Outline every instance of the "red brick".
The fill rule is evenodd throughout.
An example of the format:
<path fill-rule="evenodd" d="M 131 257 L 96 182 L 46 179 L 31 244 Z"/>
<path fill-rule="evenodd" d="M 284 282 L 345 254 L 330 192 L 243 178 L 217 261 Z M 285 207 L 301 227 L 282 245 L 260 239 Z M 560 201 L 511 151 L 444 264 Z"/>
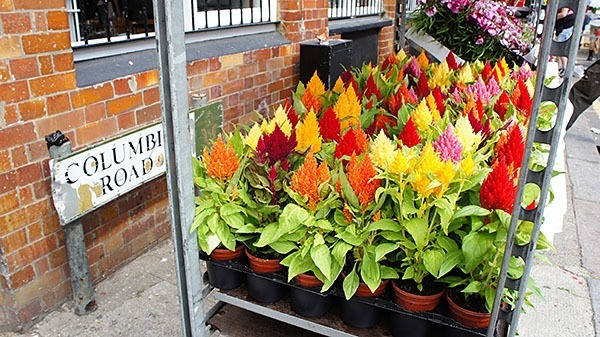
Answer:
<path fill-rule="evenodd" d="M 34 262 L 33 266 L 35 271 L 36 276 L 40 276 L 47 273 L 50 269 L 50 267 L 49 262 L 47 256 L 43 258 L 38 260 Z"/>
<path fill-rule="evenodd" d="M 62 73 L 55 75 L 42 77 L 30 80 L 31 91 L 34 96 L 41 96 L 59 92 L 74 89 L 76 85 L 75 71 L 67 73 Z"/>
<path fill-rule="evenodd" d="M 107 109 L 109 115 L 115 115 L 123 112 L 130 111 L 142 105 L 142 96 L 141 92 L 136 94 L 127 96 L 115 99 L 107 102 Z"/>
<path fill-rule="evenodd" d="M 39 11 L 41 12 L 33 12 L 33 20 L 34 30 L 38 32 L 46 31 L 47 29 L 47 24 L 46 19 L 45 12 Z"/>
<path fill-rule="evenodd" d="M 17 191 L 13 190 L 5 194 L 0 195 L 0 214 L 4 214 L 14 210 L 18 208 L 19 206 L 19 199 L 17 193 Z"/>
<path fill-rule="evenodd" d="M 216 71 L 221 69 L 221 63 L 218 57 L 210 59 L 210 71 Z"/>
<path fill-rule="evenodd" d="M 26 35 L 22 36 L 23 48 L 26 54 L 36 54 L 55 51 L 66 50 L 70 48 L 70 34 L 67 30 L 63 32 L 42 33 L 38 34 Z"/>
<path fill-rule="evenodd" d="M 116 118 L 109 118 L 92 123 L 84 126 L 76 130 L 76 137 L 78 144 L 84 145 L 85 144 L 90 144 L 99 140 L 105 139 L 109 137 L 117 131 Z"/>
<path fill-rule="evenodd" d="M 136 121 L 135 120 L 136 116 L 135 112 L 126 112 L 128 113 L 123 113 L 117 116 L 118 129 L 121 130 L 126 130 L 131 128 L 135 126 L 136 125 Z"/>
<path fill-rule="evenodd" d="M 18 145 L 27 143 L 32 141 L 36 139 L 36 136 L 34 128 L 33 123 L 30 122 L 26 123 L 20 124 L 5 128 L 0 129 L 0 148 L 10 148 Z"/>
<path fill-rule="evenodd" d="M 27 209 L 21 208 L 12 212 L 0 215 L 0 223 L 5 224 L 2 226 L 0 226 L 0 236 L 5 235 L 14 231 L 22 227 L 26 223 L 27 219 Z M 1 178 L 0 174 L 0 182 L 2 182 Z M 0 183 L 0 189 L 2 186 Z"/>
<path fill-rule="evenodd" d="M 85 111 L 85 115 L 86 123 L 89 123 L 97 121 L 101 119 L 106 118 L 106 106 L 104 102 L 100 102 L 92 105 L 86 106 L 84 110 Z"/>
<path fill-rule="evenodd" d="M 31 31 L 31 23 L 29 15 L 26 13 L 9 13 L 0 15 L 0 20 L 5 34 L 22 34 Z"/>
<path fill-rule="evenodd" d="M 13 190 L 17 187 L 17 174 L 15 170 L 6 173 L 0 174 L 0 194 L 4 193 L 8 191 Z"/>
<path fill-rule="evenodd" d="M 0 102 L 11 103 L 21 101 L 26 99 L 30 97 L 29 89 L 25 80 L 20 81 L 11 82 L 0 84 L 0 91 L 2 95 Z"/>
<path fill-rule="evenodd" d="M 46 101 L 44 97 L 35 99 L 23 102 L 18 105 L 20 114 L 23 121 L 27 121 L 40 118 L 46 115 Z"/>
<path fill-rule="evenodd" d="M 137 90 L 139 90 L 147 88 L 151 86 L 154 86 L 158 84 L 158 71 L 156 70 L 152 70 L 143 73 L 137 74 L 135 76 L 136 81 L 137 85 Z"/>
<path fill-rule="evenodd" d="M 18 189 L 19 200 L 21 205 L 25 206 L 28 205 L 34 201 L 34 195 L 32 191 L 32 186 L 25 186 L 23 187 Z"/>
<path fill-rule="evenodd" d="M 48 115 L 52 115 L 60 113 L 67 111 L 71 109 L 71 104 L 68 92 L 56 95 L 47 97 L 46 106 Z"/>
<path fill-rule="evenodd" d="M 56 54 L 52 56 L 54 67 L 55 70 L 59 72 L 74 70 L 73 56 L 73 52 L 66 52 L 68 53 Z"/>
<path fill-rule="evenodd" d="M 48 157 L 48 152 L 45 140 L 39 140 L 39 141 L 27 144 L 27 147 L 26 145 L 28 155 L 31 161 L 37 161 Z"/>
<path fill-rule="evenodd" d="M 65 277 L 62 269 L 56 269 L 48 272 L 40 277 L 35 279 L 14 292 L 14 298 L 16 307 L 24 306 L 28 303 L 31 303 L 32 299 L 36 299 L 34 303 L 39 303 L 39 297 L 51 290 L 63 281 Z M 29 318 L 30 320 L 35 319 L 35 315 Z M 40 313 L 38 311 L 36 315 Z"/>
<path fill-rule="evenodd" d="M 187 72 L 188 76 L 199 75 L 203 74 L 209 71 L 210 65 L 209 60 L 205 59 L 195 61 L 187 65 Z"/>
<path fill-rule="evenodd" d="M 17 181 L 20 186 L 24 186 L 38 181 L 42 179 L 42 173 L 40 163 L 34 163 L 17 169 Z"/>
<path fill-rule="evenodd" d="M 0 62 L 0 82 L 6 82 L 11 79 L 9 66 L 7 62 L 8 61 L 4 61 Z"/>
<path fill-rule="evenodd" d="M 37 200 L 40 200 L 46 198 L 51 195 L 51 184 L 50 179 L 45 179 L 34 184 L 34 195 Z M 43 169 L 49 168 L 46 162 L 44 166 L 43 164 Z"/>
<path fill-rule="evenodd" d="M 84 114 L 83 109 L 77 109 L 65 113 L 54 115 L 44 118 L 35 121 L 37 133 L 42 137 L 51 133 L 55 132 L 56 130 L 60 130 L 64 133 L 68 130 L 72 130 L 81 126 L 85 124 Z M 74 140 L 70 136 L 69 139 Z"/>
<path fill-rule="evenodd" d="M 68 16 L 66 11 L 60 10 L 62 11 L 49 11 L 46 13 L 46 17 L 49 30 L 57 30 L 68 29 L 69 25 Z"/>
<path fill-rule="evenodd" d="M 222 94 L 222 86 L 218 85 L 210 88 L 209 95 L 209 100 L 216 100 L 221 98 Z"/>
<path fill-rule="evenodd" d="M 44 218 L 41 222 L 42 229 L 43 233 L 47 236 L 58 232 L 62 230 L 62 228 L 56 215 L 51 215 L 53 216 L 48 216 Z"/>
<path fill-rule="evenodd" d="M 5 149 L 6 150 L 0 150 L 0 173 L 1 173 L 5 172 L 11 169 L 12 165 L 11 166 L 10 154 L 9 150 Z M 0 213 L 2 213 L 1 210 Z"/>
<path fill-rule="evenodd" d="M 26 265 L 47 255 L 52 251 L 56 250 L 57 246 L 56 240 L 56 236 L 52 235 L 30 244 L 21 249 L 15 253 L 8 256 L 9 263 L 9 267 L 13 267 L 21 265 Z"/>
<path fill-rule="evenodd" d="M 20 322 L 31 322 L 37 319 L 40 315 L 42 311 L 41 300 L 37 298 L 34 299 L 32 298 L 18 303 L 24 306 L 22 307 L 19 306 L 19 310 L 17 314 L 17 320 Z"/>
<path fill-rule="evenodd" d="M 205 75 L 204 78 L 204 86 L 207 88 L 215 85 L 222 84 L 226 79 L 226 71 L 217 71 L 215 72 L 211 72 Z"/>
<path fill-rule="evenodd" d="M 154 87 L 146 90 L 143 93 L 143 101 L 144 105 L 150 105 L 152 104 L 160 101 L 160 93 L 158 87 Z"/>
<path fill-rule="evenodd" d="M 10 277 L 11 287 L 12 289 L 16 289 L 24 285 L 29 282 L 35 278 L 35 272 L 32 266 L 28 265 L 12 274 Z"/>
<path fill-rule="evenodd" d="M 228 81 L 232 81 L 240 78 L 240 76 L 239 67 L 237 67 L 233 68 L 227 69 L 227 79 Z"/>
<path fill-rule="evenodd" d="M 14 10 L 12 0 L 0 0 L 0 12 L 7 12 L 12 11 Z"/>
<path fill-rule="evenodd" d="M 10 60 L 10 69 L 12 74 L 16 80 L 35 77 L 40 75 L 39 70 L 37 59 L 36 57 L 28 57 L 24 58 Z"/>
<path fill-rule="evenodd" d="M 128 94 L 132 93 L 133 91 L 131 87 L 133 79 L 132 77 L 125 77 L 127 78 L 122 78 L 118 79 L 113 82 L 115 94 L 117 95 L 121 95 Z"/>
<path fill-rule="evenodd" d="M 27 164 L 28 162 L 27 154 L 26 153 L 25 148 L 23 145 L 19 145 L 19 146 L 11 148 L 10 153 L 11 153 L 12 163 L 14 167 L 18 168 Z"/>
<path fill-rule="evenodd" d="M 59 249 L 49 254 L 48 258 L 51 270 L 52 269 L 54 269 L 58 267 L 67 263 L 67 256 L 66 249 Z"/>
<path fill-rule="evenodd" d="M 143 124 L 155 121 L 161 118 L 161 105 L 159 104 L 153 104 L 155 105 L 148 106 L 136 111 L 136 119 L 139 124 Z"/>
<path fill-rule="evenodd" d="M 28 226 L 27 227 L 28 241 L 30 242 L 34 242 L 42 238 L 43 234 L 42 231 L 41 222 L 38 221 Z"/>
<path fill-rule="evenodd" d="M 36 9 L 40 10 L 51 9 L 57 9 L 65 7 L 65 2 L 60 0 L 14 0 L 14 5 L 15 9 Z"/>
<path fill-rule="evenodd" d="M 226 95 L 234 93 L 239 92 L 244 89 L 244 81 L 241 79 L 237 80 L 236 80 L 223 84 L 223 93 Z"/>

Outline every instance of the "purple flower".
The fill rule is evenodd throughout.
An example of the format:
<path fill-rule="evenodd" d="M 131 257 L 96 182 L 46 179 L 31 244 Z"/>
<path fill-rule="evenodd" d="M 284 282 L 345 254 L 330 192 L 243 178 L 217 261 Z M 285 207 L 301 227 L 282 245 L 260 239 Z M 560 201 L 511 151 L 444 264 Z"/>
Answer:
<path fill-rule="evenodd" d="M 474 42 L 478 45 L 480 45 L 484 43 L 484 41 L 483 37 L 479 36 L 481 37 L 478 37 L 476 41 Z"/>
<path fill-rule="evenodd" d="M 434 16 L 437 12 L 437 8 L 434 6 L 430 7 L 428 7 L 425 11 L 425 12 L 428 17 L 430 17 Z"/>

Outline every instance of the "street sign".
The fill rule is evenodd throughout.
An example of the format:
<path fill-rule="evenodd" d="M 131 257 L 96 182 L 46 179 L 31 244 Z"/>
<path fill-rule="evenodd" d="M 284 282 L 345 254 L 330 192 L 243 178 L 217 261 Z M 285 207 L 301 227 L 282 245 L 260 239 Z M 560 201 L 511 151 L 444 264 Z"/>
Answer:
<path fill-rule="evenodd" d="M 122 136 L 93 147 L 77 152 L 63 158 L 52 159 L 49 163 L 52 179 L 52 195 L 62 226 L 78 218 L 153 179 L 163 174 L 166 170 L 162 124 L 158 123 Z"/>

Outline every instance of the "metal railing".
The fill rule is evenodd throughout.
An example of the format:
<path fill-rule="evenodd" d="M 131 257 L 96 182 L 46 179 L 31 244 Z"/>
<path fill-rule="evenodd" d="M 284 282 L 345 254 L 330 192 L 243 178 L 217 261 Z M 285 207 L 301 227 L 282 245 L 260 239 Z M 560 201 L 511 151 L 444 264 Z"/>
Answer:
<path fill-rule="evenodd" d="M 328 17 L 331 19 L 336 19 L 349 18 L 381 14 L 383 11 L 383 4 L 382 0 L 330 0 L 330 5 L 328 11 Z"/>
<path fill-rule="evenodd" d="M 67 0 L 67 9 L 71 30 L 71 39 L 73 47 L 92 45 L 137 39 L 153 36 L 155 31 L 152 0 Z M 184 7 L 184 27 L 186 32 L 200 31 L 209 29 L 272 22 L 275 17 L 275 0 L 185 0 Z"/>

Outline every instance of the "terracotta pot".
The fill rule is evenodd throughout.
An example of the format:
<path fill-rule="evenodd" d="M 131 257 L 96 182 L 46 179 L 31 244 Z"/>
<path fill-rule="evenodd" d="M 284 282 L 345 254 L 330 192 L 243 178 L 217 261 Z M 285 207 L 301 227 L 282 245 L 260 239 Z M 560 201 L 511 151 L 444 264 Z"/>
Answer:
<path fill-rule="evenodd" d="M 235 251 L 231 251 L 227 249 L 223 248 L 216 248 L 210 255 L 211 260 L 216 261 L 226 261 L 239 259 L 243 255 L 245 247 L 244 245 L 240 245 L 236 247 Z"/>
<path fill-rule="evenodd" d="M 323 282 L 319 280 L 316 276 L 302 273 L 298 275 L 294 278 L 296 282 L 300 285 L 304 287 L 319 287 L 323 286 Z"/>
<path fill-rule="evenodd" d="M 385 292 L 387 285 L 389 282 L 389 280 L 382 280 L 381 284 L 379 286 L 375 291 L 376 292 L 372 292 L 366 284 L 362 282 L 359 283 L 359 286 L 354 296 L 359 297 L 373 297 L 381 295 Z"/>
<path fill-rule="evenodd" d="M 247 256 L 249 260 L 250 267 L 254 272 L 263 274 L 264 273 L 271 273 L 276 272 L 283 269 L 283 267 L 280 263 L 280 259 L 264 259 L 253 256 L 247 248 L 245 251 Z"/>
<path fill-rule="evenodd" d="M 455 303 L 447 291 L 446 298 L 450 311 L 450 316 L 458 322 L 464 325 L 475 328 L 486 328 L 490 325 L 491 314 L 472 311 L 464 308 Z"/>
<path fill-rule="evenodd" d="M 411 293 L 404 290 L 397 286 L 395 282 L 392 282 L 392 284 L 395 296 L 395 302 L 403 308 L 407 310 L 415 312 L 432 311 L 436 308 L 440 301 L 444 293 L 444 288 L 439 293 L 431 295 L 420 295 Z"/>

